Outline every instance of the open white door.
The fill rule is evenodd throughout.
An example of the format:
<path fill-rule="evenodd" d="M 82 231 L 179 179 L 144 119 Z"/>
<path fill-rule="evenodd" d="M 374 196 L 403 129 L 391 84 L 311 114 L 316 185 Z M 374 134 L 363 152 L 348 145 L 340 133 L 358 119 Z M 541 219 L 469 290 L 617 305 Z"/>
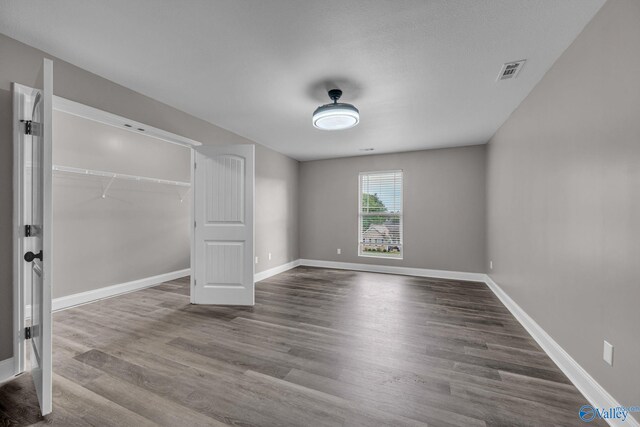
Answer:
<path fill-rule="evenodd" d="M 22 258 L 28 267 L 23 270 L 20 286 L 27 286 L 31 289 L 30 313 L 31 325 L 25 329 L 31 371 L 42 413 L 46 415 L 52 411 L 52 315 L 51 311 L 52 295 L 51 291 L 52 275 L 52 134 L 53 62 L 45 58 L 37 89 L 21 96 L 29 97 L 24 103 L 31 106 L 30 114 L 15 123 L 24 137 L 18 139 L 21 143 L 20 149 L 22 179 L 17 181 L 21 183 L 22 212 L 20 228 L 23 232 L 23 237 L 18 247 L 21 252 L 17 256 Z"/>
<path fill-rule="evenodd" d="M 230 146 L 203 146 L 195 148 L 194 169 L 194 227 L 192 269 L 193 274 L 192 303 L 199 304 L 254 305 L 254 297 L 254 149 L 254 145 L 232 145 Z"/>

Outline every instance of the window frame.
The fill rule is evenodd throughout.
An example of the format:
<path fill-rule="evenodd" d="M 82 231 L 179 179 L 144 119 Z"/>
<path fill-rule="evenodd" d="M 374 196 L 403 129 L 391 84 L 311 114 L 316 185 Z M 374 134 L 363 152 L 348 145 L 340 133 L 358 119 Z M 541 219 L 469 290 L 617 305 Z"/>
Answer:
<path fill-rule="evenodd" d="M 393 170 L 380 170 L 359 172 L 358 177 L 358 197 L 357 228 L 358 232 L 357 249 L 357 253 L 358 257 L 376 258 L 380 259 L 399 260 L 404 260 L 404 190 L 405 178 L 403 169 L 395 169 Z M 399 224 L 400 252 L 399 256 L 387 256 L 370 254 L 362 251 L 361 247 L 363 236 L 363 231 L 361 225 L 363 215 L 362 208 L 362 179 L 363 175 L 380 174 L 384 173 L 400 173 L 401 178 L 400 193 L 400 211 L 399 216 L 400 220 Z"/>

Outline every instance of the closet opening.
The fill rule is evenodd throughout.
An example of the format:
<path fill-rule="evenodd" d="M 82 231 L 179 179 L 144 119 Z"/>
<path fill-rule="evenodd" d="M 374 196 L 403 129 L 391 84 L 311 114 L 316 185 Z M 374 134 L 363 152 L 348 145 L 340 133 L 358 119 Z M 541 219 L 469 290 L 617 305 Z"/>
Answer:
<path fill-rule="evenodd" d="M 252 306 L 255 300 L 254 271 L 254 222 L 255 150 L 253 144 L 227 144 L 223 141 L 209 141 L 209 145 L 53 95 L 53 62 L 44 58 L 39 90 L 13 83 L 14 129 L 14 338 L 13 376 L 30 369 L 43 416 L 52 411 L 52 312 L 74 307 L 177 280 L 176 285 L 192 304 Z M 98 321 L 79 322 L 68 335 L 83 331 L 91 336 L 108 332 L 106 325 Z M 136 309 L 123 300 L 118 310 L 122 316 L 130 315 L 131 332 L 136 334 Z"/>
<path fill-rule="evenodd" d="M 128 292 L 151 284 L 189 276 L 192 193 L 191 188 L 191 147 L 153 136 L 143 126 L 128 123 L 118 126 L 84 117 L 57 107 L 54 101 L 53 124 L 53 177 L 52 181 L 53 253 L 53 310 L 92 301 L 119 292 Z"/>
<path fill-rule="evenodd" d="M 152 286 L 191 275 L 191 248 L 193 216 L 192 181 L 193 148 L 201 143 L 53 95 L 52 127 L 52 159 L 51 204 L 53 234 L 51 304 L 52 312 Z M 38 234 L 37 226 L 30 226 L 32 205 L 38 201 L 30 182 L 39 177 L 33 171 L 35 137 L 26 135 L 20 139 L 22 166 L 19 175 L 23 192 L 20 199 L 17 222 L 24 225 L 25 237 L 18 242 L 16 290 L 16 320 L 25 324 L 16 329 L 30 331 L 32 304 L 37 304 L 36 295 L 32 295 L 31 277 L 34 273 L 31 264 L 20 259 L 20 253 L 32 249 L 30 236 Z M 16 372 L 23 372 L 27 367 L 24 342 L 29 337 L 16 333 Z M 32 106 L 28 98 L 18 113 L 29 117 Z M 24 94 L 32 93 L 33 89 L 16 85 L 16 90 Z"/>

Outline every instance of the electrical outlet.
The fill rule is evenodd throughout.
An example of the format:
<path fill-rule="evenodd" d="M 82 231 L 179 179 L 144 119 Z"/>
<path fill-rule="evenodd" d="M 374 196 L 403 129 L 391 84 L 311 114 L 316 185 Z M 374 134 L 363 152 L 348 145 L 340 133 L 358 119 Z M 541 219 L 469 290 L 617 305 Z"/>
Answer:
<path fill-rule="evenodd" d="M 255 263 L 258 264 L 259 260 L 259 259 L 256 255 L 255 259 Z"/>
<path fill-rule="evenodd" d="M 337 254 L 340 255 L 341 254 L 341 250 L 339 247 L 337 250 Z"/>
<path fill-rule="evenodd" d="M 493 268 L 493 262 L 491 261 L 490 260 L 489 265 L 490 270 L 494 269 Z"/>
<path fill-rule="evenodd" d="M 614 351 L 613 345 L 609 343 L 605 340 L 604 343 L 603 354 L 603 358 L 605 362 L 611 366 L 613 366 L 613 349 Z"/>
<path fill-rule="evenodd" d="M 268 260 L 271 260 L 272 259 L 272 255 L 269 251 L 268 256 Z"/>

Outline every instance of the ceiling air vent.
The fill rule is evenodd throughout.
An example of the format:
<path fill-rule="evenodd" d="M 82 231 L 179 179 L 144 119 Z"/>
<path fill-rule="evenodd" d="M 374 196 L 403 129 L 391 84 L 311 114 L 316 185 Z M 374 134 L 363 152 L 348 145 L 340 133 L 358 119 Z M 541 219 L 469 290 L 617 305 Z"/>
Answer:
<path fill-rule="evenodd" d="M 521 60 L 519 61 L 505 63 L 502 67 L 497 80 L 503 80 L 512 79 L 516 78 L 523 66 L 526 60 Z"/>

